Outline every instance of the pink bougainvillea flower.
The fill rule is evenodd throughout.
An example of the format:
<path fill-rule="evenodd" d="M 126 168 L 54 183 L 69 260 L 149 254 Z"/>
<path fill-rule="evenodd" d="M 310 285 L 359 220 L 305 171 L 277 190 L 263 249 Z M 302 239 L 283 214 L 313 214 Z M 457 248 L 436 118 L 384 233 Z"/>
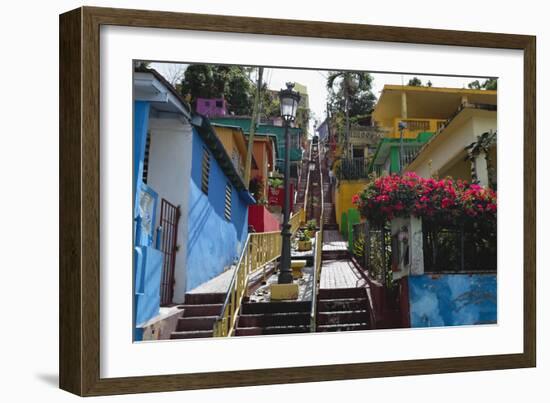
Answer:
<path fill-rule="evenodd" d="M 411 215 L 445 221 L 454 220 L 463 220 L 467 218 L 480 216 L 490 220 L 496 219 L 497 204 L 496 199 L 496 193 L 491 189 L 483 187 L 477 184 L 471 184 L 463 180 L 423 178 L 414 173 L 406 173 L 402 176 L 394 174 L 377 178 L 369 184 L 363 192 L 355 196 L 351 199 L 359 209 L 362 215 L 369 220 L 382 222 L 397 216 L 405 217 Z"/>

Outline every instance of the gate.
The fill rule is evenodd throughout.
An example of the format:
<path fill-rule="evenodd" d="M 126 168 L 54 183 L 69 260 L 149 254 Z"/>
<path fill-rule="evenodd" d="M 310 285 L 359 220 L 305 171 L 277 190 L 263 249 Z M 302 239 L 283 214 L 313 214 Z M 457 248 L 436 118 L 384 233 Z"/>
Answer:
<path fill-rule="evenodd" d="M 460 226 L 440 225 L 424 220 L 422 225 L 423 231 L 423 243 L 424 269 L 426 273 L 462 273 L 493 272 L 497 271 L 497 243 L 496 224 L 493 228 L 492 222 L 485 222 Z"/>
<path fill-rule="evenodd" d="M 166 200 L 162 198 L 161 207 L 160 224 L 162 231 L 161 250 L 164 256 L 163 263 L 161 287 L 160 294 L 161 306 L 172 305 L 175 279 L 174 275 L 177 246 L 177 232 L 180 215 L 180 208 L 175 206 Z"/>
<path fill-rule="evenodd" d="M 358 263 L 367 271 L 371 278 L 385 285 L 389 281 L 393 262 L 391 229 L 386 225 L 378 226 L 371 226 L 367 223 L 358 223 L 353 226 L 353 253 Z"/>

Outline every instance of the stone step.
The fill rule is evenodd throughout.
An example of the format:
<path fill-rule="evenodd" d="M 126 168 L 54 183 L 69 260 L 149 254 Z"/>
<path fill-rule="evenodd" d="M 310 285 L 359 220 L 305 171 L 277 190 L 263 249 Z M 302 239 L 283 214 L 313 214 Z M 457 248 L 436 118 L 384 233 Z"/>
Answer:
<path fill-rule="evenodd" d="M 325 312 L 318 312 L 317 319 L 317 325 L 343 325 L 361 323 L 369 323 L 369 316 L 367 310 L 359 310 L 357 311 L 347 311 Z"/>
<path fill-rule="evenodd" d="M 347 324 L 325 325 L 321 325 L 317 326 L 316 331 L 319 332 L 329 332 L 344 331 L 365 330 L 369 329 L 368 323 L 354 323 L 352 324 Z"/>
<path fill-rule="evenodd" d="M 363 298 L 367 297 L 366 296 L 366 292 L 364 288 L 323 288 L 319 289 L 318 298 L 319 300 L 336 299 Z"/>
<path fill-rule="evenodd" d="M 212 316 L 219 315 L 224 304 L 202 304 L 200 305 L 183 305 L 179 306 L 183 309 L 183 313 L 182 317 L 191 317 Z"/>
<path fill-rule="evenodd" d="M 317 312 L 325 312 L 346 311 L 363 310 L 368 306 L 368 302 L 366 298 L 341 298 L 339 299 L 323 299 L 318 301 L 317 308 Z"/>
<path fill-rule="evenodd" d="M 204 316 L 202 317 L 185 317 L 179 318 L 177 326 L 177 331 L 193 331 L 212 330 L 215 322 L 218 316 Z"/>
<path fill-rule="evenodd" d="M 171 339 L 179 339 L 200 338 L 204 338 L 213 337 L 213 331 L 212 329 L 210 330 L 184 331 L 180 331 L 172 332 L 171 337 Z"/>
<path fill-rule="evenodd" d="M 281 326 L 259 327 L 237 327 L 235 331 L 235 336 L 245 336 L 264 335 L 283 334 L 302 333 L 306 333 L 310 332 L 310 325 L 302 325 L 300 326 Z"/>
<path fill-rule="evenodd" d="M 298 313 L 285 313 L 263 314 L 257 314 L 241 315 L 238 320 L 238 327 L 262 327 L 285 326 L 308 325 L 310 321 L 310 316 L 309 312 L 300 312 Z"/>
<path fill-rule="evenodd" d="M 323 261 L 334 260 L 349 260 L 350 258 L 350 252 L 344 249 L 340 249 L 342 250 L 332 250 L 322 251 L 322 257 Z"/>
<path fill-rule="evenodd" d="M 188 305 L 219 304 L 223 304 L 226 297 L 226 293 L 187 293 L 185 296 L 185 304 Z"/>
<path fill-rule="evenodd" d="M 267 302 L 249 303 L 245 303 L 242 305 L 241 312 L 242 315 L 251 314 L 279 313 L 302 312 L 311 312 L 311 301 L 290 301 L 288 302 Z"/>

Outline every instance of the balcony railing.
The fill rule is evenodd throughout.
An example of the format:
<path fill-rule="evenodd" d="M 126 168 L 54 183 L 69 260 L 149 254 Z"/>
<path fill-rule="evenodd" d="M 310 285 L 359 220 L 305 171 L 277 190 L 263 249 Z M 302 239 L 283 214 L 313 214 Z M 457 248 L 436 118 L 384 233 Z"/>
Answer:
<path fill-rule="evenodd" d="M 351 128 L 350 133 L 350 142 L 353 144 L 362 144 L 366 145 L 375 144 L 382 138 L 386 135 L 388 131 L 381 128 L 375 127 L 366 127 L 356 126 Z"/>
<path fill-rule="evenodd" d="M 339 168 L 336 173 L 338 178 L 348 180 L 368 178 L 369 174 L 369 160 L 365 158 L 349 158 L 347 159 L 342 159 Z"/>
<path fill-rule="evenodd" d="M 401 166 L 404 168 L 412 162 L 416 157 L 423 146 L 419 145 L 415 146 L 408 145 L 404 147 L 403 148 L 403 154 L 402 154 L 400 159 L 401 163 Z"/>
<path fill-rule="evenodd" d="M 425 132 L 429 132 L 436 133 L 439 129 L 445 125 L 446 120 L 438 119 L 407 119 L 395 118 L 393 126 L 393 133 L 391 137 L 395 138 L 399 138 L 400 134 L 399 123 L 403 121 L 406 125 L 406 127 L 403 131 L 403 138 L 416 138 L 419 133 Z"/>

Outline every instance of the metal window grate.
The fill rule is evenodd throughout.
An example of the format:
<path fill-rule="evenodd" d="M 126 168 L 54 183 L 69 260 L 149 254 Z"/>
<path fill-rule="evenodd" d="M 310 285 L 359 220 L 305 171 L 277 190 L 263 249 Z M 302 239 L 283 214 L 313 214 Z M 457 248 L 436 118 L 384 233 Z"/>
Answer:
<path fill-rule="evenodd" d="M 149 163 L 150 155 L 151 137 L 151 133 L 152 132 L 148 131 L 146 137 L 146 138 L 143 167 L 142 178 L 143 183 L 147 184 L 148 178 Z"/>
<path fill-rule="evenodd" d="M 208 195 L 209 184 L 210 162 L 210 155 L 209 151 L 205 148 L 203 150 L 202 168 L 201 183 L 201 188 L 203 192 L 207 195 Z"/>
<path fill-rule="evenodd" d="M 230 183 L 226 183 L 225 194 L 225 205 L 224 214 L 225 218 L 229 221 L 231 220 L 231 216 L 232 196 L 232 188 Z"/>

